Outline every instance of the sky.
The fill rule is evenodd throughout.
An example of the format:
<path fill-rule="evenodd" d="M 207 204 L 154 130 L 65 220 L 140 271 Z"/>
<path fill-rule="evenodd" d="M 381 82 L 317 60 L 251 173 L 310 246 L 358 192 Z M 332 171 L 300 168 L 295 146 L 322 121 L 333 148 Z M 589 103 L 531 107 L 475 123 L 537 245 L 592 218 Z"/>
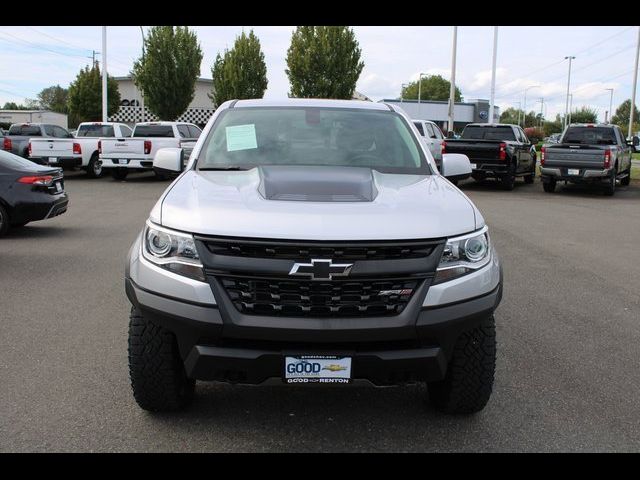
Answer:
<path fill-rule="evenodd" d="M 631 95 L 635 54 L 639 27 L 611 26 L 499 26 L 496 80 L 496 105 L 502 109 L 524 105 L 524 89 L 529 87 L 526 100 L 527 110 L 543 111 L 545 118 L 551 119 L 565 110 L 568 69 L 567 56 L 573 56 L 570 87 L 573 108 L 588 106 L 597 110 L 601 121 L 609 109 L 610 93 L 606 88 L 613 88 L 613 109 Z M 102 27 L 0 26 L 0 106 L 9 101 L 21 102 L 26 98 L 34 98 L 43 88 L 58 84 L 67 88 L 82 67 L 91 63 L 92 50 L 102 51 Z M 365 66 L 355 89 L 376 101 L 386 98 L 399 98 L 402 83 L 417 80 L 420 73 L 439 74 L 450 79 L 453 26 L 353 26 Z M 198 26 L 192 27 L 197 34 L 204 55 L 200 76 L 211 79 L 211 66 L 217 53 L 232 47 L 235 37 L 243 31 L 253 30 L 260 40 L 267 64 L 268 88 L 264 98 L 285 98 L 289 89 L 285 58 L 294 26 Z M 490 98 L 493 39 L 494 26 L 462 26 L 458 28 L 456 82 L 466 100 Z M 107 67 L 110 75 L 121 76 L 128 74 L 135 59 L 141 55 L 142 42 L 140 26 L 112 26 L 107 28 Z"/>

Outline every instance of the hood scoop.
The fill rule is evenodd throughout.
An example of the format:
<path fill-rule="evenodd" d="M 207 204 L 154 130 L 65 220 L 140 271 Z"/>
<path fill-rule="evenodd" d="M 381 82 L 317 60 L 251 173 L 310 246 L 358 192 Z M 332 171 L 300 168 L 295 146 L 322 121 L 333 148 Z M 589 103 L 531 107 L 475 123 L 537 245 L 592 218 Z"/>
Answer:
<path fill-rule="evenodd" d="M 264 166 L 260 168 L 260 180 L 259 193 L 268 200 L 321 202 L 372 202 L 378 194 L 373 178 L 373 174 L 371 168 L 355 167 L 289 166 Z"/>

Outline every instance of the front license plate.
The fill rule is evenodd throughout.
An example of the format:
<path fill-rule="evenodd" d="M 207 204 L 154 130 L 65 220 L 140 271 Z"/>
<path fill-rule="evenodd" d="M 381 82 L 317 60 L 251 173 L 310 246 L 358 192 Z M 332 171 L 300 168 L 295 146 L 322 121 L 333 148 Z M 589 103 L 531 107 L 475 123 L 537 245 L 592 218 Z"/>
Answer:
<path fill-rule="evenodd" d="M 58 162 L 58 158 L 56 157 L 49 157 L 49 163 L 52 164 L 57 164 Z"/>
<path fill-rule="evenodd" d="M 578 169 L 568 169 L 568 174 L 571 175 L 578 175 L 580 174 L 580 170 Z"/>
<path fill-rule="evenodd" d="M 472 169 L 476 169 L 477 168 L 477 164 L 473 163 L 470 164 L 470 165 Z"/>
<path fill-rule="evenodd" d="M 128 163 L 127 160 L 128 159 L 119 159 L 118 162 L 119 164 L 124 165 L 122 164 L 126 165 Z"/>
<path fill-rule="evenodd" d="M 62 186 L 60 182 L 56 182 L 55 185 L 56 192 L 62 192 L 63 190 Z"/>
<path fill-rule="evenodd" d="M 295 356 L 285 356 L 284 374 L 283 379 L 285 383 L 351 383 L 351 357 L 323 355 L 297 355 Z"/>

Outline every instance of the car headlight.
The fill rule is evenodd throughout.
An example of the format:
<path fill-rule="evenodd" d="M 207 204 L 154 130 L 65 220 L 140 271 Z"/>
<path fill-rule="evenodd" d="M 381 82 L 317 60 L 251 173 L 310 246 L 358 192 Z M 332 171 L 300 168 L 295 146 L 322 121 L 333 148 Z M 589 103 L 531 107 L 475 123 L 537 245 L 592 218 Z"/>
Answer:
<path fill-rule="evenodd" d="M 158 266 L 178 274 L 202 281 L 205 281 L 203 267 L 198 255 L 193 236 L 188 234 L 171 230 L 155 225 L 148 220 L 144 232 L 144 238 L 142 244 L 142 252 L 145 259 Z"/>
<path fill-rule="evenodd" d="M 462 276 L 477 270 L 488 264 L 490 260 L 490 239 L 488 233 L 488 229 L 486 226 L 479 231 L 471 234 L 448 239 L 433 283 L 442 283 Z"/>

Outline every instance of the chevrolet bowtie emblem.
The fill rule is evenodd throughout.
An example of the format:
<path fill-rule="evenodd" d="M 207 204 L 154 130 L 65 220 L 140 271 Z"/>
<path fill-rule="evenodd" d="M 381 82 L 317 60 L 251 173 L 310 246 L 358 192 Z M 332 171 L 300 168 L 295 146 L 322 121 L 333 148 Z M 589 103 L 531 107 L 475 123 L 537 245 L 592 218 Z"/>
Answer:
<path fill-rule="evenodd" d="M 310 263 L 295 263 L 291 269 L 288 275 L 303 276 L 308 277 L 312 280 L 331 280 L 335 277 L 341 277 L 348 276 L 354 264 L 333 264 L 331 259 L 312 259 Z"/>

